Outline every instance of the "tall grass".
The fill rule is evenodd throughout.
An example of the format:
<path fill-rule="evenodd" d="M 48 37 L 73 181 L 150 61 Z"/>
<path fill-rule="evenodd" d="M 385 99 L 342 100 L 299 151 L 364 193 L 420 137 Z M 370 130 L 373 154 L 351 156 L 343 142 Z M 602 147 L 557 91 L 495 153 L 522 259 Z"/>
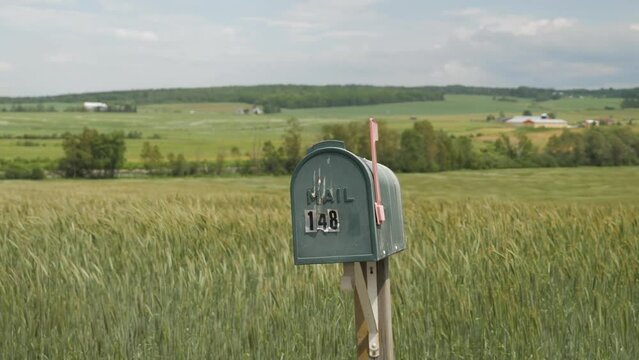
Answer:
<path fill-rule="evenodd" d="M 639 349 L 639 208 L 635 206 L 604 206 L 501 203 L 496 202 L 450 203 L 410 203 L 406 215 L 409 238 L 413 247 L 395 262 L 396 286 L 396 315 L 398 352 L 412 355 L 405 358 L 431 357 L 436 358 L 578 358 L 638 358 Z"/>
<path fill-rule="evenodd" d="M 14 186 L 11 191 L 0 191 L 0 358 L 84 358 L 343 359 L 355 357 L 352 295 L 339 292 L 340 265 L 293 266 L 292 259 L 288 197 L 285 188 L 270 194 L 264 191 L 189 191 L 178 181 L 160 187 L 143 183 L 106 186 L 99 182 L 52 182 Z M 392 258 L 391 267 L 396 355 L 398 359 L 451 358 L 639 358 L 639 207 L 635 205 L 535 204 L 489 200 L 447 201 L 404 198 L 408 249 Z"/>

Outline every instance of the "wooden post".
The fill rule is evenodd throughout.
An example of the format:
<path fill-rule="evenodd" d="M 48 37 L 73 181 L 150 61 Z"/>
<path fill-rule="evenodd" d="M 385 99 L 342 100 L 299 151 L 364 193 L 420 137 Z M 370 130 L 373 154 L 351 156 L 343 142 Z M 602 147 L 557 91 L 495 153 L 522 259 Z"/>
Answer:
<path fill-rule="evenodd" d="M 390 289 L 389 264 L 389 258 L 387 257 L 377 262 L 377 284 L 367 284 L 367 286 L 376 286 L 378 295 L 379 321 L 380 356 L 374 360 L 394 360 L 394 348 L 392 328 L 391 294 Z M 357 291 L 354 291 L 355 317 L 355 324 L 357 347 L 357 360 L 369 360 L 368 328 L 361 305 L 360 299 Z M 364 273 L 366 270 L 366 262 L 356 263 L 353 266 L 360 266 Z"/>
<path fill-rule="evenodd" d="M 377 262 L 377 283 L 378 293 L 379 315 L 380 348 L 381 354 L 379 359 L 386 360 L 394 360 L 394 346 L 392 328 L 392 319 L 391 296 L 389 267 L 390 269 L 389 257 L 387 257 Z"/>
<path fill-rule="evenodd" d="M 353 291 L 354 295 L 355 313 L 355 329 L 356 333 L 357 355 L 356 360 L 369 360 L 368 353 L 368 328 L 365 319 L 363 311 L 361 307 L 361 302 L 357 291 Z M 360 266 L 363 272 L 366 270 L 366 262 L 356 262 L 353 266 Z"/>

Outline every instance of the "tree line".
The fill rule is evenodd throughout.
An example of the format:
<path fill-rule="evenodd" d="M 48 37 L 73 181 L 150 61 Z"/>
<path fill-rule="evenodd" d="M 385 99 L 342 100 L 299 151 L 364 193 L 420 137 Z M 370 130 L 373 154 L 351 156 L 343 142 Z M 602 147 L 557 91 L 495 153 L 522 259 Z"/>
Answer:
<path fill-rule="evenodd" d="M 639 164 L 639 135 L 626 125 L 605 130 L 598 128 L 592 128 L 583 133 L 565 131 L 559 136 L 555 135 L 550 138 L 544 152 L 553 159 L 558 166 L 578 166 L 582 165 L 599 166 L 610 166 L 633 165 Z"/>
<path fill-rule="evenodd" d="M 56 112 L 60 110 L 52 105 L 45 105 L 40 102 L 36 104 L 25 104 L 18 102 L 6 106 L 0 107 L 0 112 Z M 136 113 L 137 112 L 137 108 L 136 104 L 124 103 L 122 104 L 109 104 L 108 108 L 98 111 L 101 112 Z M 65 107 L 64 107 L 62 111 L 67 112 L 89 112 L 83 105 L 70 105 Z"/>
<path fill-rule="evenodd" d="M 481 147 L 477 148 L 472 136 L 457 136 L 448 134 L 442 130 L 436 130 L 429 121 L 416 121 L 411 128 L 400 132 L 390 128 L 382 121 L 379 126 L 380 138 L 378 145 L 378 157 L 380 162 L 397 171 L 404 172 L 430 172 L 463 169 L 480 169 L 503 168 L 571 166 L 606 166 L 635 165 L 639 164 L 639 135 L 629 126 L 595 127 L 579 132 L 566 129 L 559 135 L 551 136 L 546 146 L 541 148 L 536 147 L 525 133 L 527 129 L 522 129 L 513 135 L 503 133 L 494 141 L 485 142 Z M 366 158 L 370 155 L 367 124 L 359 121 L 346 124 L 338 124 L 323 126 L 323 139 L 341 139 L 350 150 Z"/>
<path fill-rule="evenodd" d="M 630 108 L 639 108 L 639 88 L 635 88 L 633 89 L 627 89 L 621 93 L 622 101 L 620 105 L 621 109 Z"/>
<path fill-rule="evenodd" d="M 545 147 L 537 148 L 526 135 L 526 129 L 516 131 L 514 135 L 503 133 L 494 141 L 487 141 L 478 147 L 472 136 L 456 136 L 434 128 L 429 121 L 415 121 L 411 128 L 400 131 L 390 128 L 386 122 L 379 122 L 378 161 L 398 172 L 432 172 L 462 169 L 482 169 L 568 166 L 608 166 L 639 165 L 639 135 L 629 126 L 592 127 L 579 132 L 565 129 L 561 134 L 551 136 Z M 263 143 L 260 155 L 254 154 L 247 159 L 241 157 L 238 148 L 231 149 L 232 158 L 228 159 L 223 151 L 219 153 L 214 161 L 190 161 L 181 153 L 163 155 L 158 145 L 145 141 L 140 156 L 143 164 L 133 165 L 128 169 L 143 168 L 146 174 L 153 176 L 177 176 L 243 174 L 290 174 L 303 155 L 302 128 L 297 118 L 290 118 L 287 123 L 287 128 L 278 143 L 268 140 Z M 114 178 L 125 163 L 125 132 L 100 133 L 94 129 L 84 129 L 80 134 L 62 134 L 64 155 L 50 170 L 70 178 Z M 370 159 L 370 148 L 367 122 L 356 121 L 347 123 L 326 125 L 322 128 L 322 138 L 344 141 L 346 148 L 360 156 Z M 30 160 L 15 159 L 11 160 L 0 160 L 0 169 L 4 170 L 4 178 L 21 178 L 40 179 L 45 177 L 46 161 L 40 159 Z"/>
<path fill-rule="evenodd" d="M 434 128 L 429 121 L 414 121 L 412 128 L 401 131 L 390 128 L 387 122 L 378 122 L 379 140 L 377 147 L 379 162 L 398 172 L 416 173 L 468 169 L 487 169 L 566 166 L 614 166 L 639 164 L 639 134 L 635 133 L 630 126 L 613 126 L 606 128 L 588 128 L 581 132 L 565 130 L 560 134 L 551 136 L 545 147 L 536 147 L 526 134 L 526 128 L 516 132 L 513 136 L 503 133 L 494 141 L 487 141 L 478 147 L 472 136 L 457 136 Z M 227 161 L 224 153 L 219 153 L 215 162 L 199 161 L 195 162 L 189 161 L 181 154 L 169 154 L 166 158 L 162 155 L 158 146 L 145 142 L 141 155 L 145 169 L 151 174 L 176 176 L 206 174 L 220 175 L 226 173 L 253 174 L 290 174 L 302 157 L 301 126 L 297 119 L 288 119 L 287 129 L 280 140 L 281 146 L 276 146 L 272 140 L 264 141 L 260 155 L 244 160 Z M 343 140 L 347 149 L 362 157 L 370 158 L 368 122 L 354 121 L 349 123 L 325 125 L 322 129 L 322 139 Z"/>
<path fill-rule="evenodd" d="M 247 159 L 237 159 L 240 155 L 239 150 L 235 147 L 230 151 L 235 159 L 227 160 L 225 152 L 219 152 L 215 161 L 188 161 L 184 155 L 180 153 L 176 154 L 170 153 L 164 156 L 159 147 L 148 142 L 144 142 L 140 155 L 144 169 L 151 175 L 183 176 L 188 175 L 221 175 L 227 173 L 235 173 L 244 175 L 267 174 L 279 175 L 291 173 L 301 159 L 302 149 L 302 142 L 301 137 L 302 129 L 298 119 L 291 118 L 287 120 L 287 128 L 282 137 L 280 146 L 276 146 L 272 140 L 264 141 L 259 158 L 255 153 Z"/>
<path fill-rule="evenodd" d="M 193 88 L 155 89 L 99 92 L 37 97 L 0 97 L 0 103 L 11 104 L 21 104 L 50 102 L 69 103 L 78 103 L 88 100 L 123 104 L 122 112 L 126 104 L 149 104 L 209 102 L 235 102 L 248 103 L 262 106 L 266 112 L 276 112 L 283 108 L 304 108 L 361 105 L 415 101 L 436 101 L 444 99 L 444 94 L 458 94 L 532 98 L 538 101 L 554 99 L 564 96 L 585 96 L 638 99 L 639 88 L 629 89 L 581 89 L 559 90 L 548 88 L 538 88 L 522 86 L 511 88 L 504 88 L 456 85 L 407 87 L 396 86 L 340 85 L 312 86 L 308 85 L 259 85 L 257 86 L 236 86 Z"/>
<path fill-rule="evenodd" d="M 235 102 L 255 104 L 261 106 L 265 112 L 279 112 L 281 108 L 303 108 L 360 105 L 415 101 L 435 101 L 444 99 L 442 92 L 431 87 L 370 86 L 362 85 L 337 85 L 317 86 L 295 85 L 259 85 L 257 86 L 236 86 L 178 89 L 157 89 L 101 92 L 40 97 L 0 98 L 0 103 L 10 103 L 73 102 L 78 103 L 87 99 L 109 103 L 120 102 L 141 104 L 185 103 L 208 102 Z"/>
<path fill-rule="evenodd" d="M 124 132 L 99 133 L 96 129 L 86 128 L 79 134 L 65 133 L 59 136 L 62 140 L 62 147 L 65 155 L 59 160 L 52 162 L 48 159 L 0 159 L 0 168 L 4 173 L 4 179 L 44 179 L 47 172 L 56 173 L 63 177 L 72 178 L 115 178 L 125 162 L 125 156 L 126 148 Z M 56 136 L 42 138 L 58 138 L 57 134 Z"/>

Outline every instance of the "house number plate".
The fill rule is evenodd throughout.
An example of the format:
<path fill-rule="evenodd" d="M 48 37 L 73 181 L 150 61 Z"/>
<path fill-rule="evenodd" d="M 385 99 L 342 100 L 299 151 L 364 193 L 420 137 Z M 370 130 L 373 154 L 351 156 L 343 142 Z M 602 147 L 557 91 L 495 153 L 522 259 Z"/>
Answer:
<path fill-rule="evenodd" d="M 338 211 L 333 209 L 328 209 L 325 211 L 305 210 L 305 233 L 312 233 L 320 231 L 327 232 L 340 232 L 340 222 L 339 218 Z"/>

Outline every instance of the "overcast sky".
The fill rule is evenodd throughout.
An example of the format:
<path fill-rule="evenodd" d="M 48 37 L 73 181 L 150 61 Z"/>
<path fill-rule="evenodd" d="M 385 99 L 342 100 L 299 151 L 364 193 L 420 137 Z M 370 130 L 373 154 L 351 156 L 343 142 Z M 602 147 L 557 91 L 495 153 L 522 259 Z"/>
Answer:
<path fill-rule="evenodd" d="M 430 1 L 420 0 L 254 0 L 242 1 L 186 0 L 176 1 L 154 0 L 0 0 L 0 96 L 42 95 L 75 92 L 131 89 L 284 83 L 307 84 L 439 85 L 452 84 L 495 86 L 527 86 L 566 88 L 639 87 L 639 0 L 542 0 L 530 1 L 496 0 L 475 1 L 465 0 Z"/>

